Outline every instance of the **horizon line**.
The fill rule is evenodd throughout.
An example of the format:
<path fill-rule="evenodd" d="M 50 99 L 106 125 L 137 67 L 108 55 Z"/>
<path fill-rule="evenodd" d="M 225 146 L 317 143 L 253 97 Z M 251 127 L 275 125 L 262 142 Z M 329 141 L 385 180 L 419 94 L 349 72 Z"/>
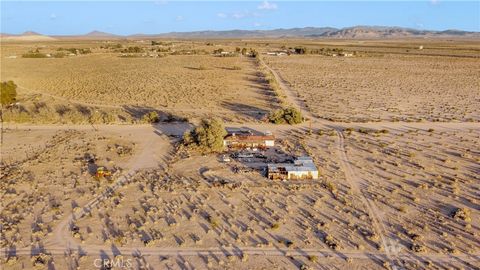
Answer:
<path fill-rule="evenodd" d="M 437 32 L 454 31 L 458 31 L 470 33 L 480 33 L 480 31 L 474 31 L 451 28 L 440 30 L 425 29 L 409 27 L 399 26 L 377 25 L 354 25 L 352 26 L 343 27 L 321 26 L 301 26 L 285 28 L 274 28 L 252 29 L 246 29 L 236 28 L 225 30 L 220 30 L 206 29 L 202 30 L 180 31 L 159 32 L 155 33 L 141 33 L 143 32 L 128 34 L 117 34 L 97 29 L 94 29 L 88 32 L 84 33 L 77 33 L 55 34 L 45 34 L 38 31 L 32 30 L 26 30 L 19 33 L 13 33 L 1 32 L 0 34 L 4 34 L 21 36 L 26 33 L 31 32 L 44 36 L 84 36 L 93 33 L 97 32 L 110 35 L 122 37 L 126 37 L 138 35 L 163 35 L 177 33 L 179 34 L 184 33 L 207 32 L 225 32 L 238 31 L 259 32 L 264 31 L 287 30 L 299 29 L 312 28 L 331 28 L 336 30 L 340 30 L 358 27 L 369 27 L 373 28 L 378 27 L 378 28 L 405 29 L 418 31 Z"/>

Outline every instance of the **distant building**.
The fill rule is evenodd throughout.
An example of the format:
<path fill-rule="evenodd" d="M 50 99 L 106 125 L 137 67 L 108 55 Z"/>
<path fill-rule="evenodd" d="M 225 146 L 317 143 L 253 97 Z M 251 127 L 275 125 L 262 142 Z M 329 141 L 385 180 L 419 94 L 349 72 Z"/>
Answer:
<path fill-rule="evenodd" d="M 249 131 L 239 131 L 235 132 L 231 132 L 224 138 L 223 142 L 225 147 L 232 148 L 244 148 L 242 149 L 251 148 L 264 148 L 273 147 L 275 142 L 275 138 L 272 134 L 265 135 L 267 134 L 254 134 Z"/>
<path fill-rule="evenodd" d="M 288 55 L 288 51 L 274 51 L 272 52 L 267 52 L 266 55 L 275 56 L 283 56 Z"/>
<path fill-rule="evenodd" d="M 313 161 L 310 157 L 299 157 L 292 163 L 268 164 L 267 167 L 267 177 L 272 180 L 281 180 L 310 179 L 318 179 L 318 170 L 315 165 Z"/>

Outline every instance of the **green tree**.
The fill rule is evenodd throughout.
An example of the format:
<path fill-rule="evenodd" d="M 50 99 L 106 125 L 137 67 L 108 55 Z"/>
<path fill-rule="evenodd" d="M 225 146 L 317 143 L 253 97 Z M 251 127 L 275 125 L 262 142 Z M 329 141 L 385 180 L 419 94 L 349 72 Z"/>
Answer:
<path fill-rule="evenodd" d="M 217 152 L 223 151 L 223 140 L 227 133 L 225 129 L 222 121 L 218 119 L 202 119 L 200 125 L 195 128 L 190 132 L 186 132 L 183 137 L 183 141 L 185 145 L 191 145 L 197 146 L 200 151 L 204 153 Z"/>
<path fill-rule="evenodd" d="M 287 123 L 292 125 L 293 124 L 297 124 L 302 122 L 303 118 L 300 111 L 298 109 L 291 107 L 287 108 L 286 108 L 275 111 L 270 114 L 268 118 L 270 122 L 277 124 L 283 124 Z"/>
<path fill-rule="evenodd" d="M 6 82 L 2 82 L 1 85 L 1 105 L 8 105 L 14 102 L 15 102 L 17 94 L 16 90 L 17 86 L 13 81 L 8 81 Z"/>
<path fill-rule="evenodd" d="M 247 48 L 242 48 L 241 53 L 242 55 L 246 55 L 247 51 Z"/>
<path fill-rule="evenodd" d="M 296 47 L 294 48 L 295 52 L 295 53 L 300 54 L 305 54 L 307 53 L 307 49 L 304 47 Z"/>

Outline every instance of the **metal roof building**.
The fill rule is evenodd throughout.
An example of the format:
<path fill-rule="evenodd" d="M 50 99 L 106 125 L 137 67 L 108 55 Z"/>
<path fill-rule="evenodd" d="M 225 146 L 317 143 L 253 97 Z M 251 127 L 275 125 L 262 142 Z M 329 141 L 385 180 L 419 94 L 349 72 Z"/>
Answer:
<path fill-rule="evenodd" d="M 278 179 L 318 179 L 318 170 L 313 161 L 310 157 L 299 157 L 292 163 L 267 164 L 267 174 L 268 178 L 273 180 Z"/>

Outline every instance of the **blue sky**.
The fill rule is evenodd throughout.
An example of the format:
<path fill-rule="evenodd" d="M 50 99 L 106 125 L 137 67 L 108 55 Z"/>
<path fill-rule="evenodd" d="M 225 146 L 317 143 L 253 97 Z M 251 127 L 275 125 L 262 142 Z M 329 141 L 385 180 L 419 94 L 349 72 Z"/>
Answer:
<path fill-rule="evenodd" d="M 283 1 L 211 1 L 207 2 L 167 1 L 53 1 L 49 2 L 37 1 L 1 1 L 1 32 L 18 34 L 27 31 L 34 31 L 44 34 L 56 35 L 69 34 L 82 34 L 95 30 L 125 35 L 140 33 L 162 33 L 176 31 L 217 30 L 244 29 L 268 29 L 313 26 L 318 27 L 329 26 L 338 28 L 359 25 L 376 25 L 409 27 L 419 29 L 437 30 L 456 29 L 472 31 L 480 31 L 480 1 L 444 1 L 440 0 L 408 1 L 310 1 L 303 2 Z"/>

